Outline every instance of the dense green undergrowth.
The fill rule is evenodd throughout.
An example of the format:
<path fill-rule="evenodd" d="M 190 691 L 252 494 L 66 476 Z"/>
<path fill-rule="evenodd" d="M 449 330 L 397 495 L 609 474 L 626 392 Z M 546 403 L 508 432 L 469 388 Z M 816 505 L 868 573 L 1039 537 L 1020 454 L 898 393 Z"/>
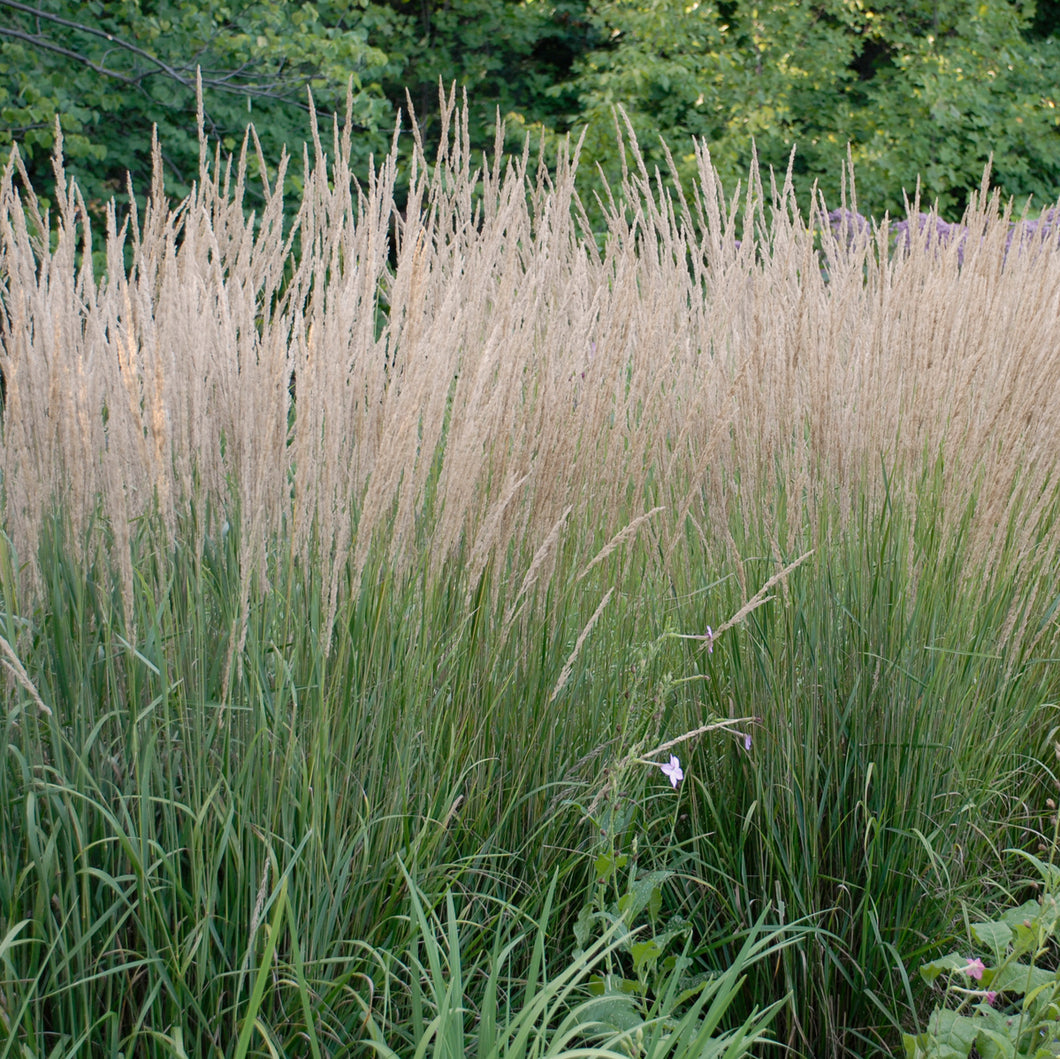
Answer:
<path fill-rule="evenodd" d="M 360 1054 L 373 1047 L 431 1054 L 558 1054 L 559 1045 L 637 1054 L 647 1035 L 679 1048 L 681 1017 L 692 1042 L 713 999 L 732 1055 L 763 1032 L 802 1055 L 875 1054 L 917 1024 L 927 999 L 911 969 L 954 944 L 965 903 L 987 911 L 1010 867 L 1005 848 L 1036 848 L 1046 818 L 1042 756 L 1055 723 L 1056 606 L 1051 557 L 970 567 L 959 525 L 940 552 L 934 478 L 925 475 L 917 501 L 893 495 L 846 527 L 793 528 L 811 553 L 731 628 L 716 632 L 793 560 L 749 525 L 735 526 L 727 545 L 690 534 L 664 569 L 650 535 L 640 535 L 582 574 L 599 547 L 589 526 L 567 528 L 548 587 L 519 594 L 532 555 L 464 584 L 458 562 L 432 577 L 427 564 L 398 579 L 379 558 L 341 601 L 331 643 L 322 642 L 321 578 L 276 543 L 243 628 L 237 532 L 208 532 L 201 558 L 144 522 L 136 536 L 134 612 L 124 614 L 119 579 L 103 560 L 75 563 L 58 523 L 43 537 L 36 593 L 23 589 L 8 545 L 0 569 L 6 675 L 0 876 L 3 1055 Z M 676 747 L 685 780 L 671 788 L 654 748 L 719 721 Z M 537 1045 L 504 1051 L 530 1025 Z M 775 485 L 777 505 L 798 511 Z"/>

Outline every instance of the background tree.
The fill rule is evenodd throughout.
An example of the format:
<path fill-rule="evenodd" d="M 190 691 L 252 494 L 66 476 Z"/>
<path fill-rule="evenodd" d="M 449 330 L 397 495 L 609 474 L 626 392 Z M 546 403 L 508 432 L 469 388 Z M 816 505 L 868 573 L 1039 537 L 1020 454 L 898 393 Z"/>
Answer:
<path fill-rule="evenodd" d="M 649 160 L 661 163 L 660 136 L 667 141 L 685 174 L 692 172 L 691 135 L 704 140 L 728 187 L 747 174 L 753 137 L 762 164 L 784 171 L 792 145 L 797 145 L 794 177 L 804 197 L 815 180 L 832 202 L 838 198 L 843 159 L 850 143 L 862 200 L 874 212 L 903 210 L 903 191 L 912 193 L 919 173 L 926 201 L 937 199 L 944 214 L 959 214 L 993 152 L 995 180 L 1006 194 L 1052 200 L 1060 190 L 1060 114 L 1056 107 L 1056 4 L 1036 19 L 1034 5 L 1005 2 L 969 3 L 964 0 L 922 0 L 869 4 L 856 0 L 822 0 L 818 3 L 690 0 L 599 0 L 591 10 L 601 43 L 579 59 L 566 91 L 578 100 L 566 126 L 589 123 L 588 154 L 613 175 L 619 165 L 611 115 L 614 104 L 624 105 Z"/>
<path fill-rule="evenodd" d="M 1005 194 L 1052 202 L 1060 192 L 1060 111 L 1055 100 L 1060 0 L 1024 3 L 1007 0 L 593 0 L 331 0 L 296 5 L 278 0 L 241 0 L 193 5 L 165 0 L 0 0 L 0 144 L 19 141 L 38 189 L 49 184 L 54 115 L 60 115 L 69 164 L 93 203 L 124 194 L 126 168 L 138 189 L 147 188 L 151 125 L 158 123 L 172 193 L 184 193 L 195 173 L 195 67 L 203 70 L 208 133 L 230 151 L 252 119 L 271 163 L 283 145 L 299 153 L 308 131 L 305 86 L 312 87 L 318 110 L 342 112 L 348 77 L 354 82 L 355 165 L 365 172 L 369 154 L 383 151 L 408 92 L 428 142 L 436 132 L 438 85 L 456 83 L 469 92 L 469 130 L 474 147 L 491 149 L 499 112 L 515 148 L 528 131 L 549 141 L 587 125 L 585 181 L 598 163 L 612 180 L 621 168 L 614 132 L 614 106 L 624 106 L 650 164 L 662 164 L 661 136 L 670 145 L 684 180 L 694 176 L 692 136 L 706 142 L 728 188 L 747 176 L 753 139 L 762 165 L 784 170 L 794 144 L 796 185 L 804 200 L 814 181 L 835 203 L 848 142 L 853 155 L 861 204 L 867 213 L 901 212 L 920 175 L 925 197 L 952 218 L 959 214 L 993 152 L 995 180 Z"/>
<path fill-rule="evenodd" d="M 183 195 L 196 175 L 195 83 L 197 67 L 202 69 L 207 133 L 227 151 L 237 150 L 247 123 L 253 120 L 268 161 L 275 163 L 282 144 L 298 150 L 308 131 L 306 85 L 312 88 L 317 106 L 325 113 L 343 109 L 348 79 L 353 77 L 357 156 L 365 162 L 370 151 L 384 151 L 396 116 L 380 82 L 398 73 L 383 46 L 407 42 L 402 21 L 387 7 L 356 0 L 333 0 L 295 5 L 279 0 L 187 5 L 173 0 L 90 0 L 84 3 L 44 0 L 30 4 L 0 0 L 0 144 L 18 141 L 36 187 L 48 187 L 55 115 L 61 120 L 66 158 L 91 204 L 125 193 L 127 169 L 138 192 L 149 184 L 151 129 L 157 123 L 171 191 Z"/>
<path fill-rule="evenodd" d="M 970 3 L 954 0 L 880 5 L 862 31 L 866 42 L 861 59 L 869 76 L 853 133 L 855 167 L 869 200 L 895 210 L 900 209 L 899 188 L 910 189 L 919 173 L 928 202 L 937 198 L 941 211 L 955 218 L 967 202 L 968 190 L 977 186 L 988 159 L 993 155 L 992 179 L 1006 194 L 1021 199 L 1034 194 L 1040 207 L 1060 194 L 1060 112 L 1057 108 L 1057 64 L 1060 58 L 1055 37 L 1036 33 L 1033 6 L 1006 2 Z"/>
<path fill-rule="evenodd" d="M 592 16 L 588 0 L 389 0 L 390 8 L 407 19 L 412 40 L 396 81 L 387 84 L 392 103 L 403 104 L 407 86 L 419 118 L 429 129 L 438 108 L 438 86 L 455 83 L 467 90 L 471 109 L 470 134 L 480 147 L 492 146 L 498 112 L 518 129 L 529 122 L 550 129 L 566 125 L 577 111 L 577 91 L 570 81 L 575 62 L 599 42 L 598 20 Z"/>

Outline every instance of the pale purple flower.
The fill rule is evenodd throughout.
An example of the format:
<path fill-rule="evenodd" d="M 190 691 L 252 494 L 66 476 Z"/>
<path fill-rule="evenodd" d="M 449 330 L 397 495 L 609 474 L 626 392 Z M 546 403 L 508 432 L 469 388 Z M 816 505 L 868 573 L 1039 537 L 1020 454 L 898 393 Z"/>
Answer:
<path fill-rule="evenodd" d="M 752 745 L 752 737 L 750 732 L 744 734 L 744 743 L 745 751 L 750 752 Z"/>
<path fill-rule="evenodd" d="M 994 1006 L 997 997 L 997 993 L 994 991 L 986 991 L 984 998 L 987 1004 L 991 1006 Z"/>
<path fill-rule="evenodd" d="M 977 981 L 981 979 L 986 968 L 981 959 L 977 958 L 973 959 L 970 958 L 962 971 Z"/>
<path fill-rule="evenodd" d="M 824 220 L 837 242 L 844 242 L 848 248 L 853 248 L 858 238 L 868 238 L 872 236 L 872 223 L 861 214 L 845 208 L 832 210 Z"/>
<path fill-rule="evenodd" d="M 922 212 L 895 224 L 892 229 L 892 233 L 896 238 L 896 246 L 909 251 L 913 244 L 914 227 L 923 236 L 925 249 L 938 251 L 952 243 L 958 243 L 958 263 L 962 265 L 968 228 L 957 223 L 949 223 L 936 216 Z"/>
<path fill-rule="evenodd" d="M 709 654 L 713 652 L 713 644 L 714 634 L 712 628 L 708 625 L 706 628 L 705 638 Z"/>
<path fill-rule="evenodd" d="M 671 755 L 668 763 L 659 766 L 664 774 L 666 775 L 675 789 L 684 777 L 679 758 L 673 755 Z"/>

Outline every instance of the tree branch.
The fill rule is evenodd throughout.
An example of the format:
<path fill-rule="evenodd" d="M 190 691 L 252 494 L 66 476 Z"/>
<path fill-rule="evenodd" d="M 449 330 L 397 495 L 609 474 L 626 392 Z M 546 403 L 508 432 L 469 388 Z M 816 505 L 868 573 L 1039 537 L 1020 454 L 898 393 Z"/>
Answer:
<path fill-rule="evenodd" d="M 38 48 L 55 52 L 83 64 L 99 74 L 116 79 L 124 83 L 134 86 L 139 86 L 140 81 L 92 62 L 86 56 L 56 44 L 44 38 L 7 27 L 0 26 L 0 35 L 22 40 Z"/>
<path fill-rule="evenodd" d="M 141 57 L 169 77 L 194 92 L 195 84 L 193 68 L 186 71 L 171 65 L 152 53 L 110 32 L 47 12 L 15 0 L 0 0 L 0 8 L 5 7 L 98 38 Z M 65 55 L 87 66 L 96 72 L 134 86 L 139 86 L 148 74 L 145 70 L 133 76 L 127 75 L 95 63 L 86 56 L 57 44 L 42 36 L 0 26 L 0 34 L 18 38 L 38 47 Z M 274 99 L 294 104 L 304 110 L 308 108 L 276 91 L 276 82 L 268 87 L 249 84 L 233 85 L 227 81 L 250 65 L 244 63 L 237 70 L 214 76 L 202 76 L 202 86 L 234 94 Z M 302 86 L 291 83 L 292 90 Z"/>
<path fill-rule="evenodd" d="M 168 63 L 154 54 L 108 31 L 51 13 L 16 0 L 0 0 L 0 9 L 5 8 L 107 41 L 111 45 L 138 56 L 156 68 L 127 74 L 96 62 L 84 54 L 59 44 L 40 34 L 29 33 L 12 27 L 0 26 L 0 35 L 23 41 L 32 46 L 64 56 L 103 76 L 133 87 L 142 88 L 144 79 L 154 74 L 161 73 L 191 91 L 195 91 L 194 75 Z M 268 83 L 233 83 L 233 79 L 244 73 L 251 65 L 245 62 L 235 69 L 204 77 L 200 74 L 202 85 L 216 91 L 248 97 L 273 100 L 308 113 L 309 106 L 290 94 L 304 86 L 301 80 L 285 81 L 281 78 L 274 78 Z M 208 124 L 216 130 L 216 123 L 208 119 Z M 355 128 L 365 128 L 358 123 Z"/>
<path fill-rule="evenodd" d="M 174 69 L 153 54 L 107 31 L 65 18 L 14 0 L 0 0 L 0 6 L 7 7 L 66 27 L 86 34 L 98 37 L 140 56 L 157 66 L 171 77 L 188 86 L 189 82 Z M 106 73 L 111 76 L 121 76 L 100 68 L 99 72 Z M 39 41 L 43 38 L 31 38 L 27 38 Z"/>

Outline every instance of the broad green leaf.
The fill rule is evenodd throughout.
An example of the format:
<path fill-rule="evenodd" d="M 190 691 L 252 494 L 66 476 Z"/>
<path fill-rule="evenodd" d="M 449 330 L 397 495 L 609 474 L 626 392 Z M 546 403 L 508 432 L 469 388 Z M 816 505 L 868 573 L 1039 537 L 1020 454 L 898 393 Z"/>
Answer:
<path fill-rule="evenodd" d="M 628 855 L 622 854 L 602 853 L 596 858 L 595 867 L 597 882 L 608 882 L 616 872 L 623 870 L 628 862 Z"/>
<path fill-rule="evenodd" d="M 995 971 L 984 973 L 983 986 L 998 992 L 1008 992 L 1022 994 L 1040 989 L 1051 984 L 1059 984 L 1056 973 L 1040 967 L 1017 962 L 1013 962 L 1002 966 Z"/>
<path fill-rule="evenodd" d="M 957 1049 L 947 1044 L 939 1044 L 931 1033 L 924 1033 L 916 1036 L 903 1034 L 903 1043 L 906 1059 L 967 1059 L 970 1049 L 966 1050 Z"/>
<path fill-rule="evenodd" d="M 1001 960 L 1013 937 L 1013 930 L 1007 923 L 1000 921 L 991 921 L 972 924 L 971 933 L 974 940 L 980 945 L 991 952 L 995 961 Z"/>
<path fill-rule="evenodd" d="M 920 966 L 919 972 L 924 981 L 930 984 L 943 975 L 966 966 L 968 958 L 958 953 L 951 953 Z"/>
<path fill-rule="evenodd" d="M 980 1024 L 977 1019 L 963 1015 L 947 1009 L 937 1009 L 929 1021 L 929 1032 L 934 1034 L 940 1044 L 953 1048 L 960 1055 L 967 1056 L 975 1043 Z"/>

